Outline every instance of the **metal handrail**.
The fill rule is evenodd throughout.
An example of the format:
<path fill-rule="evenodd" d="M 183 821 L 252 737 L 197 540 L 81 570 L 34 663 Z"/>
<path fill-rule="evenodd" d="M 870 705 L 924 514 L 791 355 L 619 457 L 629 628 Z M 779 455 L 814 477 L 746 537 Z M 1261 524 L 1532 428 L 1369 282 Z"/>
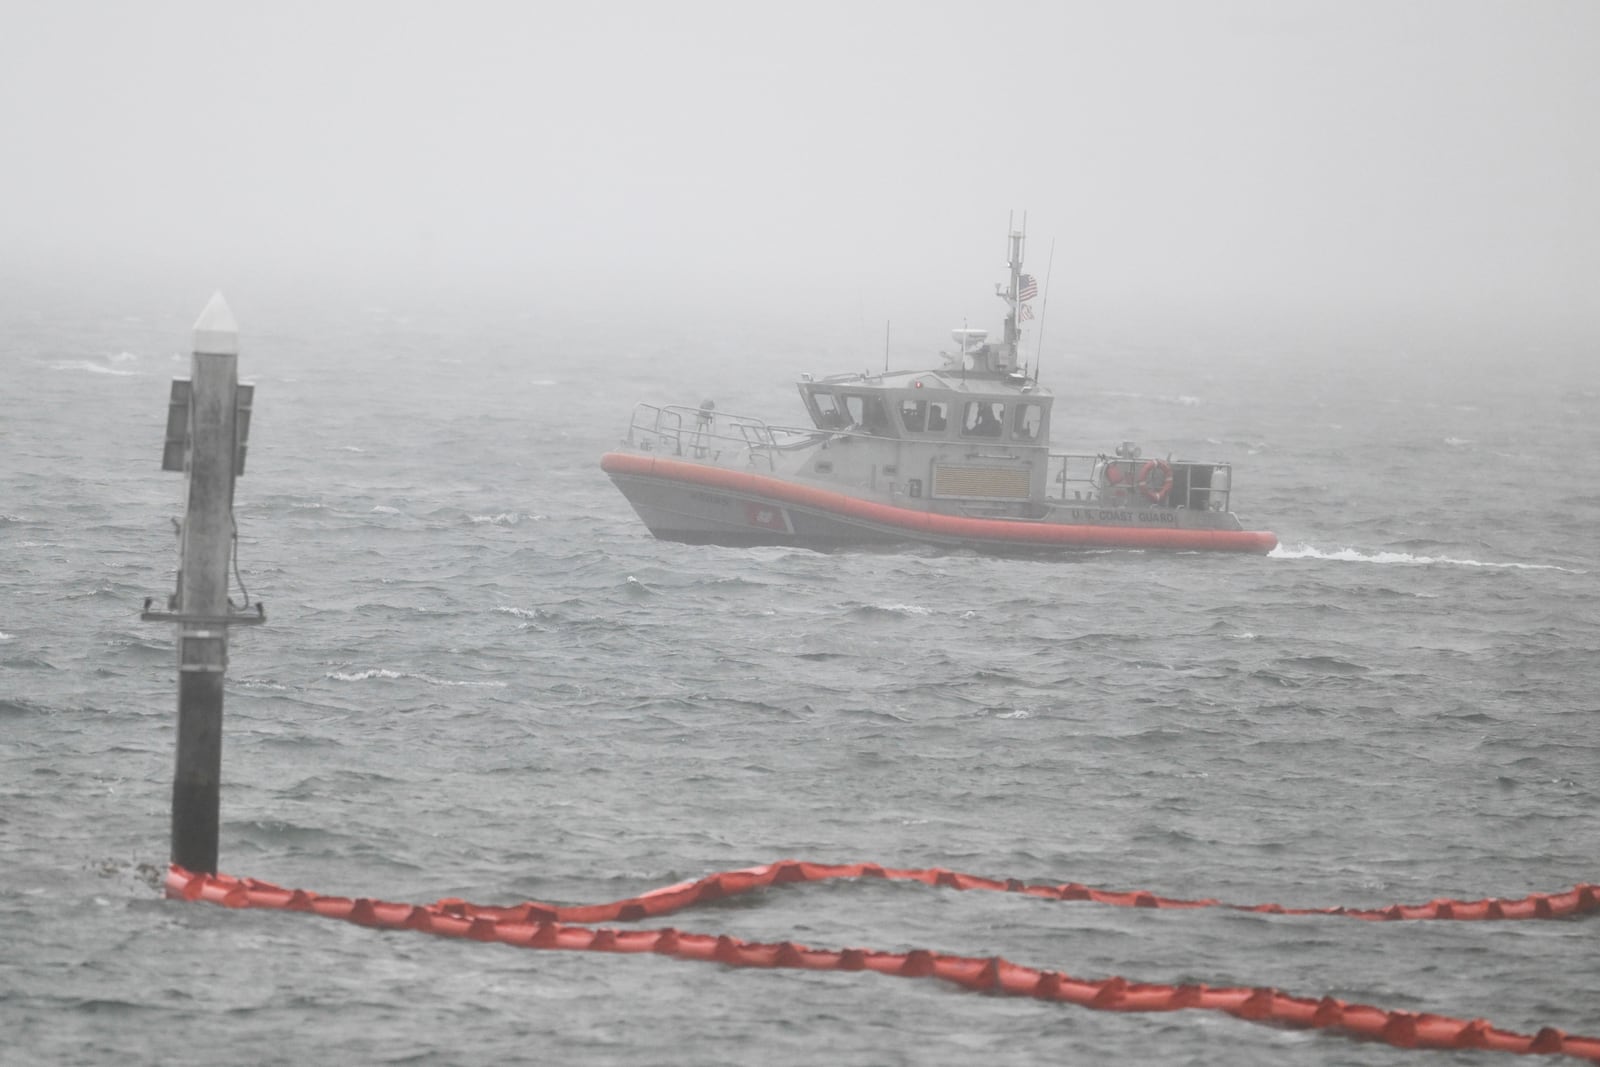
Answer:
<path fill-rule="evenodd" d="M 731 452 L 752 464 L 764 459 L 769 470 L 776 470 L 776 452 L 816 438 L 820 431 L 771 425 L 757 418 L 677 405 L 659 406 L 641 402 L 635 406 L 626 443 L 645 451 L 721 462 L 723 452 Z"/>
<path fill-rule="evenodd" d="M 1104 473 L 1108 464 L 1121 463 L 1141 466 L 1146 460 L 1130 460 L 1104 454 L 1053 452 L 1049 456 L 1047 483 L 1047 498 L 1058 503 L 1100 501 L 1104 499 Z M 1196 486 L 1187 477 L 1181 481 L 1181 500 L 1170 496 L 1163 502 L 1165 506 L 1186 508 L 1191 510 L 1228 511 L 1231 492 L 1231 463 L 1184 460 L 1166 460 L 1176 473 L 1181 468 L 1209 470 L 1209 483 Z"/>

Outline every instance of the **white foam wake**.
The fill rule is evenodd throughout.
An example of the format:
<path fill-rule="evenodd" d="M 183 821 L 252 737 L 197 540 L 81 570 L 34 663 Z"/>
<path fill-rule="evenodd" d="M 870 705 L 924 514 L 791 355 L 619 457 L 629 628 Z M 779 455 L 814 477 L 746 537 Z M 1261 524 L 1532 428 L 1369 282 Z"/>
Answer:
<path fill-rule="evenodd" d="M 364 681 L 373 679 L 390 680 L 414 679 L 434 686 L 450 686 L 474 688 L 504 688 L 507 683 L 496 681 L 477 681 L 442 679 L 419 672 L 404 672 L 381 668 L 349 672 L 336 671 L 327 673 L 326 677 L 332 680 L 348 682 Z"/>
<path fill-rule="evenodd" d="M 1353 548 L 1326 550 L 1307 545 L 1286 546 L 1281 544 L 1269 554 L 1269 558 L 1286 559 L 1308 559 L 1379 564 L 1444 565 L 1479 568 L 1571 571 L 1571 569 L 1551 564 L 1512 562 L 1493 562 L 1438 556 L 1415 555 L 1411 553 L 1387 551 L 1363 552 Z"/>
<path fill-rule="evenodd" d="M 892 604 L 874 605 L 878 610 L 889 613 L 913 616 L 929 616 L 934 614 L 933 610 L 924 606 L 911 604 L 891 603 Z"/>
<path fill-rule="evenodd" d="M 135 370 L 125 370 L 90 361 L 78 360 L 57 361 L 49 365 L 51 369 L 57 371 L 79 371 L 116 376 L 136 376 L 139 372 Z"/>

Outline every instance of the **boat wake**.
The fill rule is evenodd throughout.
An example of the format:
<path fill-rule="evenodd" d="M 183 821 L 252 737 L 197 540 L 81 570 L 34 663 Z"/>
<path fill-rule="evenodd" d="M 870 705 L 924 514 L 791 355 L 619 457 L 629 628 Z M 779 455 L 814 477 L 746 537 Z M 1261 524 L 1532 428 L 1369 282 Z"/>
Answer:
<path fill-rule="evenodd" d="M 1444 565 L 1477 568 L 1563 571 L 1573 573 L 1585 573 L 1557 565 L 1515 562 L 1494 562 L 1388 551 L 1364 552 L 1351 548 L 1326 550 L 1303 544 L 1292 546 L 1280 545 L 1268 554 L 1268 558 L 1297 560 L 1306 559 L 1379 564 Z"/>

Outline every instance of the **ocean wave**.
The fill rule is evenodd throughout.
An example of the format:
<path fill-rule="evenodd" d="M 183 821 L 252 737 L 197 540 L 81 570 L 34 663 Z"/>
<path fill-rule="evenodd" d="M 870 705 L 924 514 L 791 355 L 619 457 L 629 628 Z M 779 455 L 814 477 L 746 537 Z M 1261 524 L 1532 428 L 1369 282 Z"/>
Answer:
<path fill-rule="evenodd" d="M 46 659 L 36 656 L 21 656 L 17 658 L 0 661 L 0 666 L 10 669 L 42 670 L 55 671 L 59 669 L 55 664 Z"/>
<path fill-rule="evenodd" d="M 723 587 L 731 586 L 737 588 L 764 589 L 768 587 L 770 583 L 743 576 L 718 576 L 710 580 L 711 585 Z"/>
<path fill-rule="evenodd" d="M 1382 564 L 1445 565 L 1465 567 L 1495 569 L 1547 570 L 1582 573 L 1586 572 L 1551 564 L 1483 561 L 1389 551 L 1363 552 L 1353 548 L 1326 550 L 1303 544 L 1291 546 L 1281 544 L 1269 554 L 1267 558 L 1299 560 L 1304 559 Z"/>
<path fill-rule="evenodd" d="M 157 636 L 146 637 L 136 636 L 127 636 L 109 642 L 109 646 L 121 652 L 163 659 L 170 657 L 174 650 L 173 641 Z"/>
<path fill-rule="evenodd" d="M 468 517 L 473 525 L 488 524 L 503 526 L 513 526 L 519 523 L 525 517 L 519 513 L 513 512 L 504 512 L 493 515 L 473 515 Z"/>
<path fill-rule="evenodd" d="M 330 671 L 324 676 L 331 680 L 347 682 L 354 682 L 372 680 L 417 680 L 429 685 L 447 687 L 480 688 L 505 688 L 506 683 L 498 681 L 478 681 L 443 679 L 419 672 L 398 671 L 384 668 L 372 668 L 365 670 L 349 672 L 341 671 Z"/>
<path fill-rule="evenodd" d="M 500 605 L 492 609 L 494 613 L 508 615 L 521 621 L 520 626 L 523 631 L 556 628 L 584 629 L 592 620 L 585 619 L 574 622 L 560 612 L 544 608 L 529 609 L 506 605 Z M 605 631 L 607 624 L 601 622 L 589 628 Z"/>
<path fill-rule="evenodd" d="M 1226 437 L 1207 437 L 1204 442 L 1210 445 L 1225 448 L 1243 448 L 1248 455 L 1257 455 L 1268 448 L 1268 442 Z"/>
<path fill-rule="evenodd" d="M 875 615 L 930 616 L 936 613 L 933 609 L 919 605 L 899 603 L 888 603 L 875 605 L 864 605 L 857 608 L 853 613 L 868 616 Z"/>
<path fill-rule="evenodd" d="M 234 828 L 245 841 L 258 845 L 278 847 L 285 845 L 307 845 L 349 841 L 346 835 L 318 827 L 299 824 L 282 819 L 261 818 L 235 821 Z"/>
<path fill-rule="evenodd" d="M 1333 656 L 1323 655 L 1312 655 L 1308 656 L 1286 657 L 1277 661 L 1285 666 L 1302 668 L 1311 671 L 1332 674 L 1357 674 L 1369 671 L 1368 667 Z"/>
<path fill-rule="evenodd" d="M 232 684 L 244 689 L 259 689 L 275 691 L 288 691 L 288 686 L 268 679 L 242 678 Z"/>
<path fill-rule="evenodd" d="M 119 369 L 115 367 L 87 360 L 65 360 L 50 364 L 50 369 L 57 371 L 77 371 L 115 376 L 137 376 L 138 372 L 134 370 Z"/>
<path fill-rule="evenodd" d="M 1109 398 L 1126 399 L 1185 407 L 1197 407 L 1202 405 L 1203 401 L 1199 396 L 1183 394 L 1174 395 L 1164 394 L 1146 394 L 1137 392 L 1121 391 L 1106 391 L 1102 395 Z"/>

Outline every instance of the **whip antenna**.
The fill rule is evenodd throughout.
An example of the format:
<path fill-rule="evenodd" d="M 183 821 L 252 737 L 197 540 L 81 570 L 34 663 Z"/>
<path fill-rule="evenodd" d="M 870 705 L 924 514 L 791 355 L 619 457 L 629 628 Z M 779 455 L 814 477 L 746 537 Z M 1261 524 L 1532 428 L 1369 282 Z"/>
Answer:
<path fill-rule="evenodd" d="M 1040 381 L 1039 371 L 1042 360 L 1042 351 L 1043 329 L 1048 306 L 1048 300 L 1051 272 L 1053 265 L 1054 239 L 1052 239 L 1050 251 L 1047 261 L 1047 268 L 1036 339 L 1036 352 L 1034 364 L 1034 381 Z"/>

